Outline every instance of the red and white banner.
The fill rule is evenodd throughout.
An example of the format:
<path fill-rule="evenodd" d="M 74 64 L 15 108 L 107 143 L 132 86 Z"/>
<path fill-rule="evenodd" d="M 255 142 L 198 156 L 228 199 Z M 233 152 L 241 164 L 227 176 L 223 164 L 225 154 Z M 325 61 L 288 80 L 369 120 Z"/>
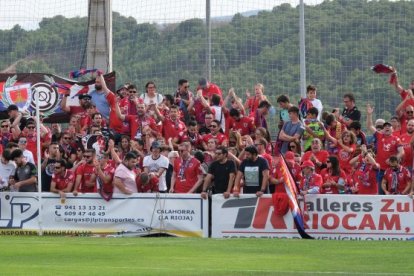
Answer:
<path fill-rule="evenodd" d="M 42 193 L 42 211 L 39 217 L 39 199 L 37 193 L 0 193 L 0 234 L 20 235 L 37 234 L 41 226 L 44 235 L 74 235 L 131 236 L 142 236 L 154 234 L 165 234 L 182 237 L 208 237 L 208 201 L 201 199 L 199 195 L 179 194 L 134 194 L 130 196 L 116 195 L 108 202 L 96 194 L 85 194 L 75 197 L 70 195 L 63 204 L 57 194 L 47 193 Z"/>
<path fill-rule="evenodd" d="M 305 215 L 306 232 L 316 239 L 363 240 L 403 240 L 414 239 L 414 200 L 407 196 L 362 196 L 340 195 L 309 195 L 305 197 L 307 208 L 303 208 Z M 224 199 L 222 195 L 214 195 L 212 202 L 212 237 L 218 238 L 239 237 L 291 238 L 301 238 L 295 228 L 290 211 L 284 217 L 276 216 L 273 212 L 272 198 L 268 195 L 258 198 L 253 195 L 243 195 L 239 198 Z"/>

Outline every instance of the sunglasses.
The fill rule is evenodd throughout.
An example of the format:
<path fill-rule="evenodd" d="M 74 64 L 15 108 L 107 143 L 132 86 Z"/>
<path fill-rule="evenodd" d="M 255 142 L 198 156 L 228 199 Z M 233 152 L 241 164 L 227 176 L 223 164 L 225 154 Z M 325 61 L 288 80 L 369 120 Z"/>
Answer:
<path fill-rule="evenodd" d="M 133 93 L 134 94 L 138 92 L 134 90 L 130 90 L 129 93 Z"/>
<path fill-rule="evenodd" d="M 407 114 L 413 114 L 414 112 L 414 111 L 406 111 Z"/>
<path fill-rule="evenodd" d="M 55 166 L 54 169 L 61 169 L 63 167 L 57 166 Z"/>
<path fill-rule="evenodd" d="M 8 125 L 1 125 L 2 128 L 8 128 L 10 126 Z"/>
<path fill-rule="evenodd" d="M 93 156 L 89 155 L 83 155 L 84 158 L 91 158 Z"/>
<path fill-rule="evenodd" d="M 214 125 L 210 125 L 210 128 L 217 128 L 219 126 Z"/>
<path fill-rule="evenodd" d="M 71 138 L 69 137 L 63 137 L 64 140 L 69 140 Z"/>
<path fill-rule="evenodd" d="M 28 142 L 25 140 L 21 140 L 20 139 L 19 144 L 26 144 Z"/>
<path fill-rule="evenodd" d="M 222 155 L 224 153 L 220 152 L 215 152 L 216 155 Z"/>
<path fill-rule="evenodd" d="M 30 129 L 34 129 L 36 127 L 32 126 L 29 126 L 26 128 Z"/>
<path fill-rule="evenodd" d="M 187 85 L 189 86 L 184 86 L 184 88 L 189 88 L 191 86 Z"/>

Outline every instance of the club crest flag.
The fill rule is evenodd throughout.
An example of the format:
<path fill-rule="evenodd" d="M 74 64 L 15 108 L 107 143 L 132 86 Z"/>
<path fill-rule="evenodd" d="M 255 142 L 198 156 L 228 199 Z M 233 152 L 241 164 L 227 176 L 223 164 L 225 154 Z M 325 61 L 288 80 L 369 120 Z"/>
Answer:
<path fill-rule="evenodd" d="M 88 81 L 77 81 L 50 74 L 36 73 L 18 73 L 14 74 L 0 74 L 0 119 L 7 119 L 7 108 L 11 105 L 16 105 L 20 110 L 30 114 L 36 110 L 36 97 L 39 97 L 39 109 L 45 117 L 45 122 L 49 123 L 58 122 L 68 122 L 69 118 L 69 114 L 65 113 L 60 107 L 61 100 L 67 95 L 69 96 L 66 105 L 71 106 L 79 105 L 78 96 L 79 93 L 91 93 L 94 89 L 95 77 Z M 107 86 L 111 91 L 115 91 L 115 72 L 103 75 L 106 82 Z"/>
<path fill-rule="evenodd" d="M 10 104 L 14 104 L 18 107 L 20 111 L 26 111 L 29 107 L 31 102 L 32 96 L 31 84 L 30 83 L 26 83 L 26 84 L 17 85 L 9 87 L 4 88 L 4 97 Z"/>

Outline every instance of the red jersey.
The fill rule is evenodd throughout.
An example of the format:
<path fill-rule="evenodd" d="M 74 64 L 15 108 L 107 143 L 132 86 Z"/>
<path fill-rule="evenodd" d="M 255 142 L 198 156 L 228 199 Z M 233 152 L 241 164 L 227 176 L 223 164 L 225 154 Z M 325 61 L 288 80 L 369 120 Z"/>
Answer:
<path fill-rule="evenodd" d="M 80 106 L 69 106 L 70 111 L 69 111 L 71 115 L 71 116 L 76 115 L 80 116 L 84 115 L 85 112 L 86 114 L 86 110 Z"/>
<path fill-rule="evenodd" d="M 299 164 L 295 162 L 289 161 L 286 162 L 286 163 L 292 174 L 292 176 L 296 183 L 300 183 L 301 179 L 302 179 L 301 168 Z"/>
<path fill-rule="evenodd" d="M 209 133 L 202 136 L 203 143 L 204 141 L 207 144 L 210 139 L 215 139 L 217 142 L 217 146 L 220 145 L 227 145 L 227 139 L 225 135 L 221 133 L 218 133 L 215 137 L 213 134 Z"/>
<path fill-rule="evenodd" d="M 404 156 L 403 160 L 401 164 L 402 165 L 405 167 L 412 167 L 413 159 L 413 151 L 410 142 L 413 136 L 407 133 L 405 133 L 400 136 L 399 137 L 401 141 L 401 144 L 404 150 Z"/>
<path fill-rule="evenodd" d="M 387 191 L 391 193 L 392 194 L 402 194 L 402 192 L 406 189 L 407 185 L 411 185 L 411 174 L 407 168 L 400 166 L 399 166 L 398 170 L 395 171 L 391 168 L 386 169 L 384 174 L 384 178 L 387 182 Z"/>
<path fill-rule="evenodd" d="M 303 191 L 308 191 L 308 190 L 316 188 L 317 192 L 318 190 L 320 194 L 323 181 L 321 175 L 314 173 L 311 176 L 307 177 L 303 176 L 300 182 L 300 190 Z"/>
<path fill-rule="evenodd" d="M 308 151 L 303 155 L 301 161 L 302 163 L 307 160 L 310 160 L 311 162 L 311 156 L 314 155 L 317 160 L 325 164 L 327 162 L 329 155 L 329 153 L 325 150 L 321 150 L 317 152 Z M 321 169 L 315 163 L 315 171 L 318 173 L 320 173 Z"/>
<path fill-rule="evenodd" d="M 255 96 L 251 96 L 253 97 L 249 97 L 246 102 L 247 105 L 249 110 L 249 116 L 253 114 L 254 114 L 257 109 L 259 105 L 261 100 L 257 97 Z"/>
<path fill-rule="evenodd" d="M 53 174 L 52 177 L 52 182 L 55 182 L 56 184 L 56 189 L 60 191 L 61 191 L 67 188 L 69 184 L 72 184 L 73 185 L 75 181 L 75 174 L 73 171 L 66 169 L 64 174 L 57 174 L 59 175 Z"/>
<path fill-rule="evenodd" d="M 110 106 L 109 122 L 109 126 L 110 128 L 115 130 L 115 132 L 122 134 L 128 134 L 130 131 L 130 127 L 128 123 L 121 120 L 120 120 L 116 114 L 116 98 L 115 94 L 111 92 L 106 97 L 108 102 Z M 126 114 L 126 113 L 122 107 L 121 108 L 121 114 Z"/>
<path fill-rule="evenodd" d="M 145 126 L 149 126 L 152 130 L 158 131 L 156 123 L 154 119 L 146 116 L 142 118 L 139 117 L 134 115 L 126 115 L 125 117 L 125 121 L 130 123 L 130 133 L 131 139 L 135 138 L 139 138 L 141 139 L 143 134 L 142 131 Z"/>
<path fill-rule="evenodd" d="M 177 121 L 173 121 L 169 118 L 165 118 L 162 125 L 163 125 L 162 131 L 164 139 L 165 139 L 166 143 L 168 143 L 168 139 L 171 138 L 176 138 L 180 135 L 179 134 L 186 131 L 186 128 L 185 123 L 177 119 Z"/>
<path fill-rule="evenodd" d="M 130 101 L 129 97 L 124 97 L 119 103 L 120 109 L 126 112 L 125 114 L 128 115 L 137 115 L 137 111 L 135 102 Z"/>
<path fill-rule="evenodd" d="M 341 139 L 342 134 L 346 129 L 346 125 L 339 122 L 337 122 L 337 124 L 334 128 L 328 127 L 328 131 L 330 135 L 338 140 Z M 329 141 L 328 140 L 328 144 L 327 149 L 330 154 L 334 154 L 337 155 L 339 150 L 339 145 L 336 145 Z"/>
<path fill-rule="evenodd" d="M 200 134 L 199 133 L 195 133 L 194 137 L 193 135 L 192 137 L 188 131 L 181 131 L 178 135 L 178 142 L 176 143 L 180 144 L 183 142 L 187 141 L 191 143 L 191 145 L 195 148 L 200 148 L 202 140 L 202 138 Z"/>
<path fill-rule="evenodd" d="M 96 184 L 92 187 L 88 187 L 84 184 L 87 182 L 90 182 L 94 175 L 96 175 L 95 166 L 92 164 L 81 164 L 76 170 L 76 175 L 82 175 L 81 183 L 80 184 L 78 188 L 78 192 L 85 193 L 92 193 L 97 192 L 97 188 Z"/>
<path fill-rule="evenodd" d="M 281 170 L 281 166 L 276 166 L 278 167 L 274 167 L 271 172 L 271 176 L 272 176 L 277 179 L 279 179 L 283 177 Z M 274 193 L 286 193 L 285 186 L 283 182 L 275 185 L 275 189 Z"/>
<path fill-rule="evenodd" d="M 200 163 L 195 157 L 191 157 L 187 160 L 182 160 L 182 158 L 177 158 L 174 163 L 175 181 L 175 193 L 186 193 L 190 191 L 192 187 L 197 183 L 198 177 L 202 172 L 200 167 Z"/>
<path fill-rule="evenodd" d="M 219 95 L 222 100 L 222 92 L 220 88 L 215 84 L 210 82 L 209 85 L 209 87 L 207 88 L 202 89 L 203 98 L 204 97 L 209 97 L 207 98 L 211 99 L 212 95 L 215 94 Z"/>
<path fill-rule="evenodd" d="M 377 147 L 376 162 L 380 164 L 380 169 L 383 170 L 387 169 L 389 167 L 386 163 L 387 159 L 392 156 L 397 154 L 398 152 L 398 147 L 402 146 L 400 139 L 397 137 L 392 135 L 386 136 L 378 131 L 373 134 L 376 138 L 377 142 Z"/>
<path fill-rule="evenodd" d="M 350 152 L 345 151 L 339 144 L 339 151 L 337 155 L 339 161 L 340 167 L 346 174 L 349 174 L 351 172 L 352 168 L 349 161 L 353 158 L 353 153 L 354 153 L 356 148 L 356 144 L 355 144 L 347 146 L 352 148 L 352 151 Z"/>
<path fill-rule="evenodd" d="M 355 185 L 358 189 L 358 194 L 375 195 L 379 194 L 378 193 L 378 186 L 376 178 L 377 172 L 376 168 L 371 164 L 366 164 L 365 162 L 361 162 L 359 165 L 357 170 L 353 175 L 354 187 Z"/>
<path fill-rule="evenodd" d="M 346 176 L 345 172 L 341 169 L 340 170 L 340 174 L 337 176 L 332 176 L 330 170 L 329 172 L 328 168 L 324 168 L 323 170 L 322 168 L 321 174 L 323 181 L 323 185 L 327 182 L 332 182 L 332 181 L 338 184 L 345 186 L 347 176 Z M 321 192 L 323 194 L 339 194 L 339 190 L 337 186 L 331 186 L 329 187 L 322 187 Z"/>
<path fill-rule="evenodd" d="M 110 176 L 111 180 L 107 183 L 104 183 L 102 180 L 103 186 L 103 191 L 106 193 L 112 193 L 113 191 L 113 186 L 112 181 L 114 176 L 115 170 L 115 162 L 109 162 L 114 160 L 110 160 L 102 170 L 105 175 Z M 98 175 L 97 177 L 99 177 Z"/>
<path fill-rule="evenodd" d="M 27 142 L 26 147 L 26 149 L 32 152 L 34 159 L 34 160 L 37 165 L 37 135 L 35 131 L 33 134 L 24 134 L 24 132 L 19 136 L 21 137 L 26 137 Z M 40 140 L 41 145 L 45 142 L 44 138 L 41 137 L 41 142 Z M 45 155 L 44 154 L 43 149 L 41 152 L 41 156 Z M 45 136 L 47 136 L 46 134 Z"/>
<path fill-rule="evenodd" d="M 159 192 L 159 179 L 156 177 L 151 177 L 148 183 L 144 185 L 142 183 L 139 176 L 137 176 L 136 181 L 137 189 L 138 193 L 154 193 Z"/>
<path fill-rule="evenodd" d="M 242 136 L 246 135 L 250 135 L 253 134 L 256 128 L 253 119 L 250 117 L 241 117 L 239 121 L 233 120 L 232 118 L 231 123 L 231 125 L 229 125 L 229 128 L 235 131 L 239 131 Z"/>

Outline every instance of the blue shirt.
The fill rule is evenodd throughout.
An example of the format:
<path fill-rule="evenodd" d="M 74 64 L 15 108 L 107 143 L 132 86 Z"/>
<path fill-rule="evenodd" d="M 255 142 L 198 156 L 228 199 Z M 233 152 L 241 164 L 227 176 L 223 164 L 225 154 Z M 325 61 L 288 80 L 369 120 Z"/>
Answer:
<path fill-rule="evenodd" d="M 109 104 L 106 98 L 106 96 L 104 92 L 99 92 L 95 90 L 94 90 L 88 94 L 92 97 L 91 101 L 96 105 L 97 110 L 102 114 L 103 118 L 107 119 L 108 120 L 109 119 L 110 109 Z"/>

